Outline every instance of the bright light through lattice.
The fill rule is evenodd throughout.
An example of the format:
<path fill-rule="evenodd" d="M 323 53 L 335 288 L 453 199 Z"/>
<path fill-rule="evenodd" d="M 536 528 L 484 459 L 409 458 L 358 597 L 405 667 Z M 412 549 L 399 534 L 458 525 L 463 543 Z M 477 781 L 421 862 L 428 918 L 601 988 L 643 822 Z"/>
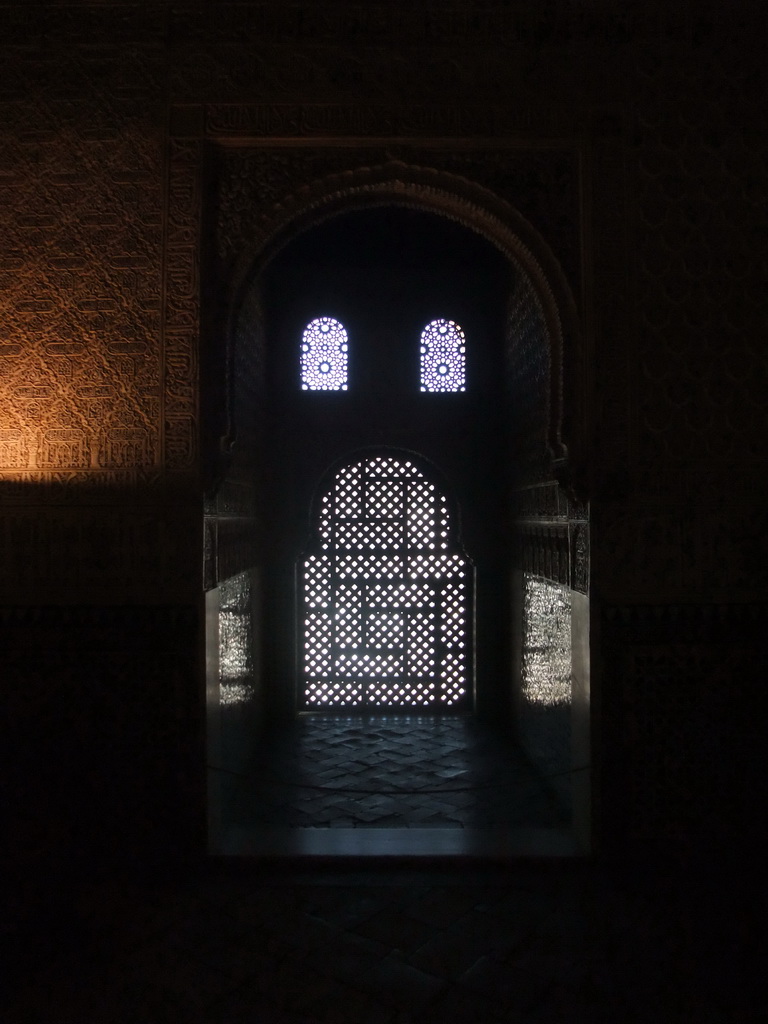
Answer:
<path fill-rule="evenodd" d="M 438 319 L 429 323 L 421 334 L 421 390 L 427 392 L 461 392 L 465 390 L 465 364 L 466 344 L 464 334 L 460 326 L 450 320 Z"/>
<path fill-rule="evenodd" d="M 348 342 L 347 332 L 340 322 L 330 317 L 320 317 L 310 322 L 303 332 L 301 350 L 301 381 L 303 390 L 347 390 Z"/>
<path fill-rule="evenodd" d="M 447 500 L 411 461 L 393 456 L 372 456 L 341 470 L 320 506 L 320 553 L 309 556 L 303 565 L 303 657 L 304 699 L 306 706 L 452 706 L 468 695 L 470 666 L 469 615 L 471 567 L 456 549 Z"/>

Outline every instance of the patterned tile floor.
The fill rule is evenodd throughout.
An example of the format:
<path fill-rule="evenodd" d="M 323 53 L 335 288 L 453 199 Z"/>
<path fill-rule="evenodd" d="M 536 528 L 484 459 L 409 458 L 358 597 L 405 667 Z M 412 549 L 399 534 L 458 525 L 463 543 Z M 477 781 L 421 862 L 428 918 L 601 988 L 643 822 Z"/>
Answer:
<path fill-rule="evenodd" d="M 567 824 L 567 813 L 520 752 L 472 718 L 421 715 L 349 716 L 304 716 L 276 736 L 261 753 L 250 775 L 232 781 L 229 791 L 228 819 L 238 823 L 254 822 L 298 828 L 493 828 L 522 826 L 556 827 Z"/>

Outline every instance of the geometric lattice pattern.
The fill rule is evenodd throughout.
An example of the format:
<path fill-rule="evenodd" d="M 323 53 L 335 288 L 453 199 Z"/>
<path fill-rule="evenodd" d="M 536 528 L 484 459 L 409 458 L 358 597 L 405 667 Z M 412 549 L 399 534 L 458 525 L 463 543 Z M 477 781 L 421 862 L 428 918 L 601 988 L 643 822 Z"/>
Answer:
<path fill-rule="evenodd" d="M 311 321 L 303 331 L 301 351 L 301 378 L 303 390 L 347 390 L 348 339 L 347 332 L 340 322 L 330 317 L 321 317 Z"/>
<path fill-rule="evenodd" d="M 571 593 L 567 584 L 558 583 L 524 572 L 523 630 L 522 647 L 522 702 L 519 708 L 518 734 L 526 751 L 534 765 L 552 780 L 552 785 L 566 804 L 571 800 L 571 778 L 569 771 L 573 764 L 571 757 L 572 735 L 572 678 Z"/>
<path fill-rule="evenodd" d="M 524 573 L 524 626 L 522 684 L 525 701 L 531 704 L 549 707 L 571 704 L 571 604 L 569 590 L 567 586 Z"/>
<path fill-rule="evenodd" d="M 420 352 L 421 356 L 421 392 L 461 392 L 465 390 L 465 337 L 461 328 L 451 320 L 438 319 L 429 323 L 422 332 Z"/>
<path fill-rule="evenodd" d="M 400 455 L 369 456 L 341 469 L 320 504 L 319 550 L 305 558 L 302 571 L 303 705 L 308 708 L 455 707 L 469 698 L 472 658 L 471 627 L 472 568 L 455 543 L 446 498 L 413 462 Z"/>

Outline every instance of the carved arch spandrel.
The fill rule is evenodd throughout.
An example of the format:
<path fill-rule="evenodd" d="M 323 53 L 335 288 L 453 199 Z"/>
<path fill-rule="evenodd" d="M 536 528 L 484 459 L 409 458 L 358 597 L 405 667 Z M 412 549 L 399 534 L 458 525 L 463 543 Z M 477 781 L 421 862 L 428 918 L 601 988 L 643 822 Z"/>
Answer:
<path fill-rule="evenodd" d="M 580 366 L 582 345 L 576 304 L 561 267 L 544 239 L 517 210 L 486 188 L 457 175 L 395 161 L 376 166 L 357 168 L 323 177 L 291 193 L 264 212 L 235 266 L 228 299 L 229 319 L 227 332 L 228 360 L 230 366 L 240 337 L 239 316 L 245 298 L 271 260 L 297 235 L 341 213 L 378 206 L 398 205 L 444 216 L 485 237 L 503 253 L 519 276 L 525 280 L 541 323 L 541 360 L 546 365 L 547 393 L 539 444 L 551 462 L 550 470 L 564 465 L 569 457 L 580 465 L 584 439 L 576 432 L 583 421 L 580 406 L 583 401 L 575 380 L 564 387 L 563 366 Z M 236 434 L 232 408 L 228 408 L 227 434 Z M 573 425 L 572 432 L 564 439 L 562 430 L 564 421 Z"/>

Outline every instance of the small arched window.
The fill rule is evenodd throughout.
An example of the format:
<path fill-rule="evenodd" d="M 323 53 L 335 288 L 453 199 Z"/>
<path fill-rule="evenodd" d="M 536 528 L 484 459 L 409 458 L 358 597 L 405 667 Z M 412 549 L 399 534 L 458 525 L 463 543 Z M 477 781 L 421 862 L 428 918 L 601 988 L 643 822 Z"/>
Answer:
<path fill-rule="evenodd" d="M 420 364 L 421 392 L 465 392 L 465 336 L 460 326 L 451 320 L 437 319 L 430 322 L 421 333 Z"/>
<path fill-rule="evenodd" d="M 348 338 L 346 330 L 338 320 L 326 316 L 314 319 L 308 324 L 303 332 L 301 349 L 301 385 L 303 390 L 347 390 L 348 370 Z"/>

